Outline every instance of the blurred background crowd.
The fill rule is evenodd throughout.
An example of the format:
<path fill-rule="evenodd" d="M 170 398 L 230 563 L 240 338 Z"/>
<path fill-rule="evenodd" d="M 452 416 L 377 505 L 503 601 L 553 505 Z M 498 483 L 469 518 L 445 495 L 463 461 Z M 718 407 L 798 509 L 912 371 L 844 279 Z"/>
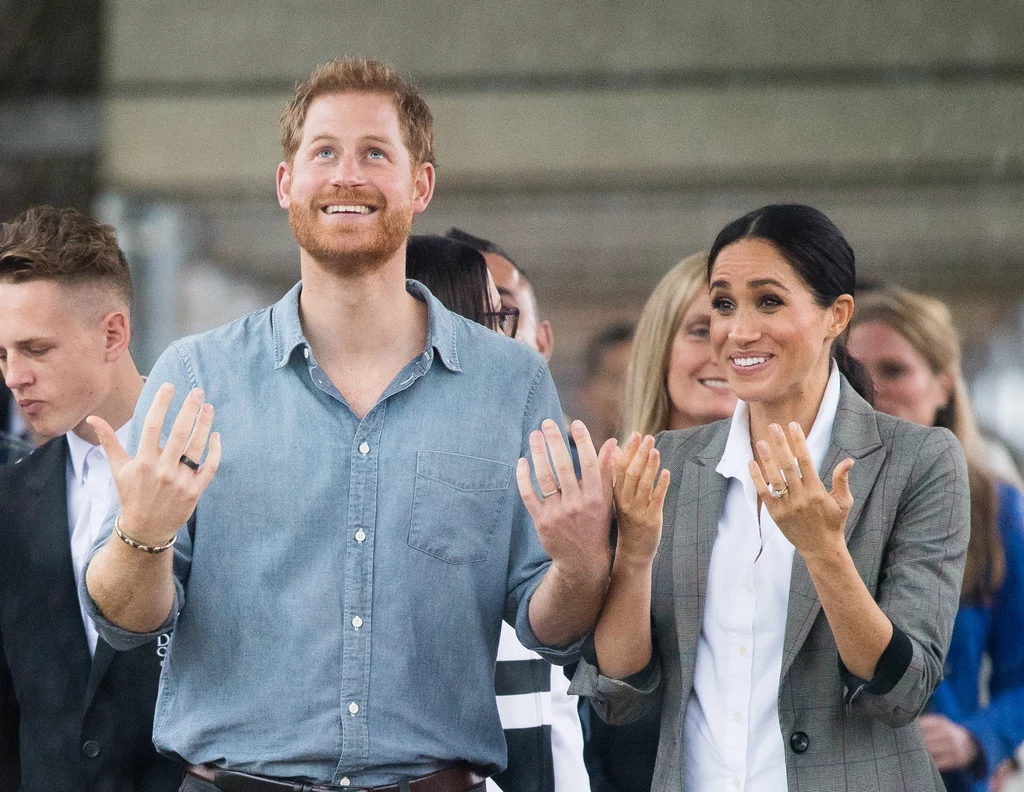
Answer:
<path fill-rule="evenodd" d="M 560 5 L 527 0 L 403 0 L 349 4 L 309 0 L 181 0 L 173 5 L 121 0 L 0 0 L 0 223 L 38 202 L 77 207 L 114 225 L 135 277 L 134 356 L 144 372 L 172 339 L 218 325 L 274 301 L 298 278 L 298 255 L 285 215 L 274 199 L 278 116 L 294 86 L 314 65 L 344 54 L 385 58 L 419 84 L 436 117 L 438 168 L 436 197 L 414 231 L 438 234 L 454 227 L 495 243 L 529 280 L 534 293 L 513 295 L 547 357 L 567 414 L 585 420 L 600 440 L 623 428 L 624 379 L 641 310 L 658 282 L 684 257 L 707 248 L 723 223 L 763 203 L 793 201 L 820 207 L 843 230 L 856 252 L 860 281 L 901 285 L 942 299 L 963 346 L 962 370 L 981 430 L 1007 478 L 1024 452 L 1024 135 L 1024 3 L 1002 0 L 966 5 L 947 0 L 809 2 L 724 0 L 697 2 L 582 0 Z M 1 399 L 0 418 L 11 457 L 32 447 L 11 403 Z"/>

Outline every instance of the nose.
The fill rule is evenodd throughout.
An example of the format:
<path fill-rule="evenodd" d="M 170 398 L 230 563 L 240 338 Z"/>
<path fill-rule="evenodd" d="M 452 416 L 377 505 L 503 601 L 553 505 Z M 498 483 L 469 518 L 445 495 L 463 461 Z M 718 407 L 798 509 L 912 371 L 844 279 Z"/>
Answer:
<path fill-rule="evenodd" d="M 762 336 L 756 314 L 750 310 L 740 307 L 734 312 L 728 334 L 730 340 L 740 345 L 747 344 L 757 341 Z"/>
<path fill-rule="evenodd" d="M 3 367 L 4 381 L 9 390 L 15 391 L 32 383 L 33 379 L 32 372 L 23 357 L 14 352 L 9 352 Z"/>
<path fill-rule="evenodd" d="M 331 183 L 338 186 L 346 187 L 365 183 L 365 177 L 360 159 L 353 153 L 345 153 L 338 157 L 336 166 L 331 172 Z"/>

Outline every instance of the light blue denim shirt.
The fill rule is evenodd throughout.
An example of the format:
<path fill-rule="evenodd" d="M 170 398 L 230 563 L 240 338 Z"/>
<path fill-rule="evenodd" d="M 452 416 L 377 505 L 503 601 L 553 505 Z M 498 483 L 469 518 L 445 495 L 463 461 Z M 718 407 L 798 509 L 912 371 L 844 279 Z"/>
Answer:
<path fill-rule="evenodd" d="M 461 759 L 496 770 L 505 765 L 505 745 L 494 696 L 494 668 L 501 618 L 514 625 L 522 642 L 556 662 L 570 661 L 579 647 L 543 651 L 528 625 L 528 600 L 550 564 L 519 495 L 514 474 L 517 458 L 528 453 L 528 432 L 563 414 L 544 359 L 524 346 L 447 311 L 419 282 L 408 281 L 409 291 L 429 305 L 429 338 L 426 348 L 401 371 L 361 421 L 318 366 L 301 331 L 298 313 L 299 284 L 275 305 L 213 331 L 176 342 L 158 359 L 139 402 L 129 450 L 134 453 L 145 415 L 159 386 L 167 380 L 177 388 L 164 433 L 191 387 L 202 387 L 216 410 L 215 427 L 223 436 L 222 464 L 197 508 L 193 542 L 183 527 L 175 547 L 176 601 L 166 626 L 174 629 L 163 668 L 153 736 L 158 749 L 189 761 L 267 775 L 375 785 L 432 772 Z M 126 632 L 106 622 L 93 605 L 92 614 L 104 639 L 117 648 L 133 647 L 155 636 Z M 113 511 L 95 548 L 110 540 Z"/>

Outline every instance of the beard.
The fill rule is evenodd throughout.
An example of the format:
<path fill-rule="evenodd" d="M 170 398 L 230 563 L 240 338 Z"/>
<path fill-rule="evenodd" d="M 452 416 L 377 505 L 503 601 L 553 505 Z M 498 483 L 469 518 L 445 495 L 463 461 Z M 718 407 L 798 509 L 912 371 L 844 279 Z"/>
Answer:
<path fill-rule="evenodd" d="M 356 193 L 331 193 L 318 194 L 308 205 L 292 204 L 288 210 L 289 222 L 296 240 L 301 248 L 326 270 L 345 276 L 359 276 L 378 271 L 408 238 L 412 227 L 413 213 L 409 205 L 389 206 L 383 196 L 369 196 Z M 372 215 L 374 223 L 355 227 L 330 227 L 320 224 L 321 207 L 328 204 L 351 205 L 366 205 L 377 208 Z"/>

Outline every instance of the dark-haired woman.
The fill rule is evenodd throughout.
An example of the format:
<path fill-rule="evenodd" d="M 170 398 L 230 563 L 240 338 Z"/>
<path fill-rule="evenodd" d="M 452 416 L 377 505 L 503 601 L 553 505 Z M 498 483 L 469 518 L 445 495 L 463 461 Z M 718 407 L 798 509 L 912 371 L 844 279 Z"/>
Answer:
<path fill-rule="evenodd" d="M 984 792 L 999 767 L 1024 740 L 1024 500 L 1020 491 L 988 470 L 962 373 L 960 344 L 948 309 L 940 301 L 899 289 L 881 289 L 859 298 L 857 316 L 850 333 L 850 348 L 864 364 L 874 384 L 878 410 L 927 426 L 945 426 L 957 436 L 966 453 L 971 496 L 971 533 L 960 603 L 947 660 L 945 677 L 920 720 L 926 743 L 942 774 L 948 792 Z M 991 659 L 991 674 L 982 673 L 983 655 Z"/>
<path fill-rule="evenodd" d="M 777 792 L 784 790 L 928 791 L 944 788 L 915 721 L 939 682 L 957 606 L 970 522 L 966 469 L 959 443 L 948 430 L 923 427 L 875 412 L 856 390 L 865 380 L 839 340 L 853 315 L 854 253 L 829 218 L 808 206 L 771 205 L 733 221 L 721 231 L 709 254 L 712 349 L 739 401 L 731 420 L 643 439 L 634 434 L 616 461 L 615 497 L 619 530 L 608 599 L 574 684 L 608 720 L 629 722 L 661 696 L 662 728 L 653 790 Z"/>

